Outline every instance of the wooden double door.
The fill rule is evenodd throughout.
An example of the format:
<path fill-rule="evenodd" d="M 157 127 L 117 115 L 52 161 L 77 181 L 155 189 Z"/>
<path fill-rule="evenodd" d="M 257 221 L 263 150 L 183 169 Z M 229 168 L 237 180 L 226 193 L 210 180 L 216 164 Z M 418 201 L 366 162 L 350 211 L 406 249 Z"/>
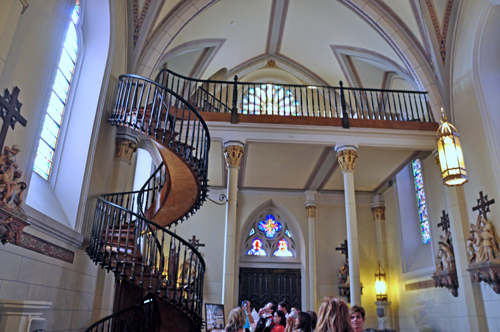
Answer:
<path fill-rule="evenodd" d="M 290 308 L 294 307 L 301 310 L 301 273 L 300 269 L 273 269 L 251 268 L 240 268 L 239 281 L 239 304 L 244 300 L 250 301 L 252 307 L 258 310 L 270 302 L 277 304 L 280 302 L 286 302 Z"/>

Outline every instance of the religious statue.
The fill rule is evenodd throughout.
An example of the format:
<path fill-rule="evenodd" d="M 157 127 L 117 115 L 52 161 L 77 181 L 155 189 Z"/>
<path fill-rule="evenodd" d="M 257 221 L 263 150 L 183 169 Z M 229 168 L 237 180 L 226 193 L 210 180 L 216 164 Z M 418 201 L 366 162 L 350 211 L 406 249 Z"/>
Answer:
<path fill-rule="evenodd" d="M 441 218 L 441 223 L 437 224 L 442 228 L 445 233 L 445 236 L 441 235 L 438 242 L 438 249 L 435 259 L 436 270 L 431 277 L 434 279 L 435 287 L 444 287 L 449 289 L 454 297 L 458 296 L 458 280 L 455 262 L 454 250 L 451 239 L 451 232 L 449 231 L 450 225 L 448 214 L 447 215 L 443 209 L 443 215 Z"/>
<path fill-rule="evenodd" d="M 16 156 L 21 150 L 18 145 L 13 145 L 11 149 L 5 145 L 3 153 L 0 157 L 0 205 L 5 206 L 8 208 L 22 211 L 23 195 L 27 187 L 26 183 L 18 180 L 22 177 L 22 172 L 18 169 L 18 165 L 16 162 Z"/>
<path fill-rule="evenodd" d="M 475 224 L 470 223 L 470 231 L 471 235 L 468 239 L 468 250 L 470 255 L 469 262 L 470 264 L 493 261 L 500 263 L 500 255 L 498 243 L 498 239 L 494 231 L 493 225 L 486 219 L 479 215 Z"/>
<path fill-rule="evenodd" d="M 489 206 L 495 203 L 494 199 L 488 200 L 487 195 L 483 196 L 483 192 L 481 190 L 479 199 L 477 199 L 478 205 L 472 208 L 473 211 L 480 211 L 475 224 L 470 223 L 470 231 L 471 235 L 467 238 L 467 251 L 469 254 L 469 265 L 467 270 L 471 273 L 471 280 L 479 282 L 483 281 L 489 284 L 497 294 L 500 294 L 500 260 L 499 239 L 495 231 L 494 225 L 487 219 L 487 213 L 490 212 Z"/>

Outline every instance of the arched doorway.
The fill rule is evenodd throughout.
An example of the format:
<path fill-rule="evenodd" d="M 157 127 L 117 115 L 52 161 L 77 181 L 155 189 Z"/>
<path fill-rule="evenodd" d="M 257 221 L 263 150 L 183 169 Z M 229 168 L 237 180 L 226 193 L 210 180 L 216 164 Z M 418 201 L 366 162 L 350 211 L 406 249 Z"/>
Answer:
<path fill-rule="evenodd" d="M 301 231 L 292 215 L 282 208 L 278 208 L 272 200 L 252 213 L 243 227 L 240 244 L 240 257 L 238 287 L 238 297 L 239 303 L 244 300 L 250 301 L 253 308 L 259 309 L 269 302 L 286 302 L 289 307 L 295 307 L 301 309 L 303 305 L 302 282 L 303 265 L 301 259 L 301 245 L 303 241 Z"/>

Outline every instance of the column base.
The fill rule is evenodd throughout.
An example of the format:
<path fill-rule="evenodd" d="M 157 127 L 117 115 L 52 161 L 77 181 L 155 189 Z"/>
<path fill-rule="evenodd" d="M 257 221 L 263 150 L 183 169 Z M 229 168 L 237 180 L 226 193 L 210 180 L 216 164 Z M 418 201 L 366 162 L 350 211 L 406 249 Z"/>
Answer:
<path fill-rule="evenodd" d="M 391 329 L 390 316 L 389 306 L 393 303 L 389 301 L 376 301 L 378 302 L 374 302 L 377 306 L 378 325 L 378 329 L 380 330 L 387 329 Z"/>

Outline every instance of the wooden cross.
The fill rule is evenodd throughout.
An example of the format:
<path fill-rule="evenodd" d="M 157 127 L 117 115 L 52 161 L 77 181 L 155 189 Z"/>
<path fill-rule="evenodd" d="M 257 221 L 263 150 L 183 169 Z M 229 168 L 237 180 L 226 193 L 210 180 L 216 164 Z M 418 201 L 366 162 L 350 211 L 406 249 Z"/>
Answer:
<path fill-rule="evenodd" d="M 20 112 L 22 104 L 17 99 L 20 91 L 17 85 L 14 89 L 12 94 L 10 94 L 8 89 L 5 89 L 4 97 L 0 96 L 0 116 L 4 121 L 0 133 L 0 151 L 1 151 L 5 142 L 6 137 L 9 125 L 13 129 L 16 122 L 19 122 L 22 126 L 26 126 L 27 122 L 25 118 L 21 116 Z"/>
<path fill-rule="evenodd" d="M 347 262 L 348 258 L 348 251 L 347 240 L 345 240 L 344 243 L 341 244 L 340 247 L 335 248 L 335 250 L 340 251 L 343 256 L 344 254 Z"/>
<path fill-rule="evenodd" d="M 449 215 L 445 213 L 445 210 L 442 211 L 443 214 L 441 218 L 441 223 L 437 224 L 438 227 L 442 227 L 442 229 L 445 233 L 446 235 L 448 232 L 448 230 L 450 227 Z"/>
<path fill-rule="evenodd" d="M 487 219 L 487 215 L 486 217 L 487 212 L 490 212 L 489 205 L 493 204 L 495 203 L 494 199 L 488 201 L 487 195 L 486 194 L 483 198 L 483 193 L 481 190 L 479 193 L 481 198 L 477 199 L 477 201 L 478 205 L 472 208 L 473 212 L 479 210 L 479 214 L 485 219 Z"/>
<path fill-rule="evenodd" d="M 200 245 L 199 240 L 198 238 L 197 240 L 195 235 L 193 235 L 192 240 L 191 238 L 188 242 L 197 250 L 200 248 L 198 247 L 205 247 L 205 244 L 201 244 Z"/>

